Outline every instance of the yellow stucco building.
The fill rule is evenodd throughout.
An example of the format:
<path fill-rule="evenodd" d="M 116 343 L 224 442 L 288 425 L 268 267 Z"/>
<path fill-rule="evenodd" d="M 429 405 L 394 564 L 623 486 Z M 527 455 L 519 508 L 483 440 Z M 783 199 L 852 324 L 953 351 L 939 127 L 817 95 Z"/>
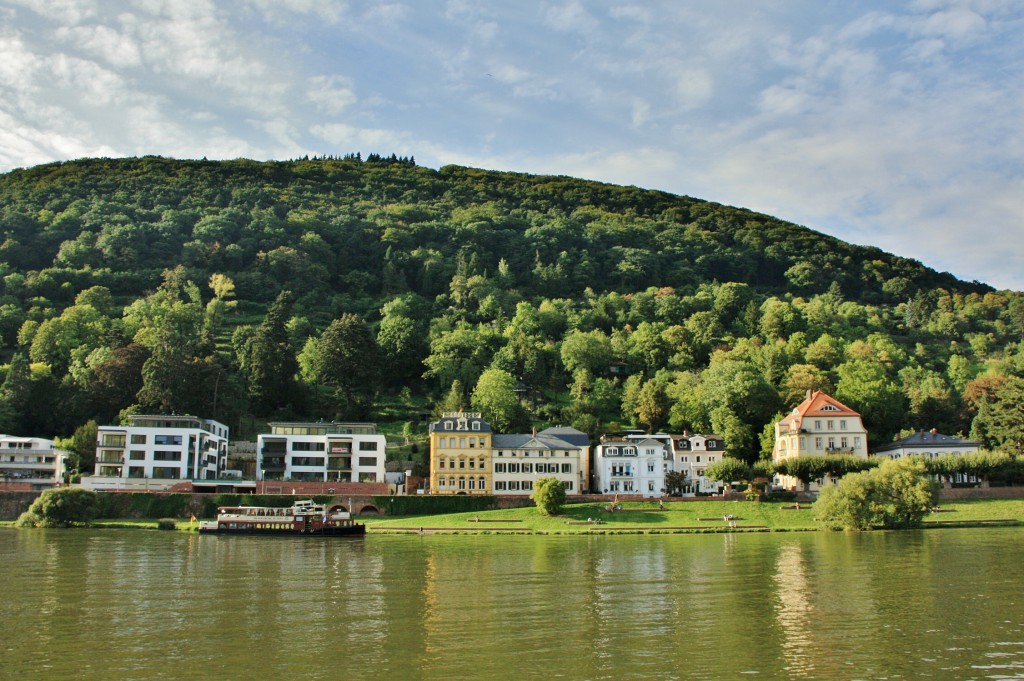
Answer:
<path fill-rule="evenodd" d="M 453 412 L 443 414 L 441 419 L 430 424 L 430 494 L 492 494 L 492 466 L 491 459 L 492 433 L 490 425 L 482 418 L 480 413 Z"/>

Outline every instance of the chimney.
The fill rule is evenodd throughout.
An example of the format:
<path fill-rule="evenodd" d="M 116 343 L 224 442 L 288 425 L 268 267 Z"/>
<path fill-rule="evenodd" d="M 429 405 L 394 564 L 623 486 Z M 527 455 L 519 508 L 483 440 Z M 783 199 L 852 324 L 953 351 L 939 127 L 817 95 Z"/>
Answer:
<path fill-rule="evenodd" d="M 938 432 L 936 428 L 932 428 L 930 432 L 933 435 L 937 435 L 938 433 Z"/>

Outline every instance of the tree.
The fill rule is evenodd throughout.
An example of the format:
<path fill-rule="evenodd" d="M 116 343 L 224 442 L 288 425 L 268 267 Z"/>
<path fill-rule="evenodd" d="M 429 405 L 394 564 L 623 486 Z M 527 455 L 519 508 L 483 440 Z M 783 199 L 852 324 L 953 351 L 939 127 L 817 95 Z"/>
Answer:
<path fill-rule="evenodd" d="M 482 416 L 492 427 L 495 432 L 511 432 L 527 422 L 526 416 L 514 390 L 517 384 L 515 378 L 507 372 L 499 369 L 488 369 L 482 373 L 471 396 L 471 405 L 474 410 L 480 412 Z"/>
<path fill-rule="evenodd" d="M 291 403 L 296 391 L 296 376 L 298 365 L 287 327 L 294 299 L 291 292 L 283 291 L 269 308 L 263 321 L 243 345 L 240 363 L 246 374 L 248 395 L 253 412 L 262 416 Z"/>
<path fill-rule="evenodd" d="M 18 527 L 69 527 L 75 525 L 89 525 L 97 516 L 99 507 L 97 494 L 91 490 L 79 487 L 60 488 L 45 490 L 17 520 Z"/>
<path fill-rule="evenodd" d="M 665 471 L 665 494 L 674 497 L 682 496 L 683 491 L 690 482 L 690 478 L 685 471 Z"/>
<path fill-rule="evenodd" d="M 536 504 L 539 511 L 544 515 L 558 515 L 566 500 L 565 485 L 554 477 L 545 477 L 536 481 L 530 497 Z"/>
<path fill-rule="evenodd" d="M 754 477 L 752 467 L 742 460 L 729 456 L 723 456 L 721 459 L 708 465 L 705 470 L 705 477 L 709 480 L 717 480 L 729 485 L 733 482 L 748 482 Z"/>
<path fill-rule="evenodd" d="M 59 448 L 64 449 L 71 454 L 71 468 L 80 473 L 85 472 L 90 472 L 94 469 L 98 427 L 96 420 L 91 420 L 76 428 L 72 437 L 64 439 L 58 439 L 54 442 Z"/>
<path fill-rule="evenodd" d="M 332 389 L 334 406 L 349 418 L 366 416 L 371 409 L 377 388 L 377 379 L 379 372 L 379 349 L 365 322 L 358 315 L 347 313 L 332 322 L 317 341 L 313 370 L 315 380 Z"/>
<path fill-rule="evenodd" d="M 832 529 L 865 530 L 874 528 L 903 529 L 918 527 L 937 501 L 936 484 L 927 477 L 924 462 L 911 459 L 886 460 L 875 469 L 845 475 L 837 485 L 824 489 L 815 504 L 815 518 L 823 526 Z"/>
<path fill-rule="evenodd" d="M 873 459 L 862 458 L 850 455 L 826 455 L 822 456 L 802 456 L 784 459 L 775 463 L 775 471 L 780 474 L 797 478 L 807 487 L 811 482 L 828 476 L 841 477 L 848 473 L 862 471 L 875 466 L 877 462 Z"/>

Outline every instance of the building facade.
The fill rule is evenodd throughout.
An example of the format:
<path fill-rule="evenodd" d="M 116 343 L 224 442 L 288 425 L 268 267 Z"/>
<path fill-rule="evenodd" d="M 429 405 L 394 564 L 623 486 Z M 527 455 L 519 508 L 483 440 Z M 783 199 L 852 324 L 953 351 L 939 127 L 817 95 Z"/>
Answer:
<path fill-rule="evenodd" d="M 673 456 L 673 470 L 686 474 L 688 482 L 683 489 L 683 495 L 714 495 L 723 493 L 724 482 L 707 478 L 704 471 L 708 465 L 721 460 L 726 454 L 725 440 L 720 436 L 712 434 L 691 434 L 685 431 L 683 434 L 671 436 L 674 449 Z"/>
<path fill-rule="evenodd" d="M 497 495 L 531 495 L 536 480 L 552 477 L 562 482 L 567 494 L 579 494 L 584 485 L 585 460 L 589 457 L 589 446 L 579 446 L 549 434 L 539 433 L 534 435 L 526 434 L 493 434 L 491 451 L 493 493 Z"/>
<path fill-rule="evenodd" d="M 595 452 L 595 490 L 604 494 L 617 494 L 640 495 L 646 497 L 661 497 L 665 490 L 665 476 L 672 464 L 672 451 L 671 440 L 638 434 L 604 435 Z"/>
<path fill-rule="evenodd" d="M 258 480 L 325 482 L 385 482 L 386 438 L 377 432 L 374 423 L 274 422 L 269 424 L 271 433 L 258 435 L 256 449 L 256 471 Z"/>
<path fill-rule="evenodd" d="M 492 477 L 491 457 L 492 435 L 491 426 L 482 417 L 480 413 L 460 412 L 448 412 L 429 426 L 430 448 L 430 494 L 490 494 L 492 490 Z"/>
<path fill-rule="evenodd" d="M 775 441 L 772 457 L 773 462 L 804 456 L 850 455 L 867 459 L 867 432 L 863 425 L 860 414 L 822 391 L 809 391 L 806 399 L 784 418 L 775 424 Z M 774 483 L 788 489 L 797 489 L 801 482 L 791 476 L 777 475 Z"/>
<path fill-rule="evenodd" d="M 0 435 L 0 479 L 6 487 L 33 490 L 45 490 L 59 485 L 64 479 L 66 472 L 67 453 L 56 448 L 53 441 L 41 438 Z"/>
<path fill-rule="evenodd" d="M 102 478 L 173 480 L 214 480 L 227 466 L 228 427 L 217 421 L 190 416 L 132 415 L 127 426 L 101 426 L 98 430 L 95 475 Z"/>

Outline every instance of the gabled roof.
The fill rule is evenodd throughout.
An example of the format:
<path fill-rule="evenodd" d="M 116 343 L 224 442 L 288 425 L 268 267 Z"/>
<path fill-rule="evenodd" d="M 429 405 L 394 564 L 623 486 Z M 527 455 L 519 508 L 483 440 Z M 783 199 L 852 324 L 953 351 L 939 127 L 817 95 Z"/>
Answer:
<path fill-rule="evenodd" d="M 879 446 L 874 449 L 876 453 L 896 450 L 905 448 L 912 449 L 929 449 L 939 447 L 976 447 L 981 446 L 979 442 L 967 440 L 954 436 L 945 435 L 934 431 L 920 431 L 913 434 Z"/>
<path fill-rule="evenodd" d="M 534 435 L 530 434 L 494 434 L 492 438 L 492 449 L 522 449 L 553 450 L 578 449 L 580 445 L 575 445 L 560 438 L 541 434 Z"/>
<path fill-rule="evenodd" d="M 822 391 L 814 391 L 788 415 L 779 424 L 794 424 L 799 428 L 804 418 L 813 417 L 834 417 L 838 416 L 861 417 L 859 413 Z"/>
<path fill-rule="evenodd" d="M 588 435 L 574 428 L 560 426 L 558 427 L 550 427 L 541 431 L 539 435 L 556 437 L 576 446 L 587 446 L 591 443 Z"/>

